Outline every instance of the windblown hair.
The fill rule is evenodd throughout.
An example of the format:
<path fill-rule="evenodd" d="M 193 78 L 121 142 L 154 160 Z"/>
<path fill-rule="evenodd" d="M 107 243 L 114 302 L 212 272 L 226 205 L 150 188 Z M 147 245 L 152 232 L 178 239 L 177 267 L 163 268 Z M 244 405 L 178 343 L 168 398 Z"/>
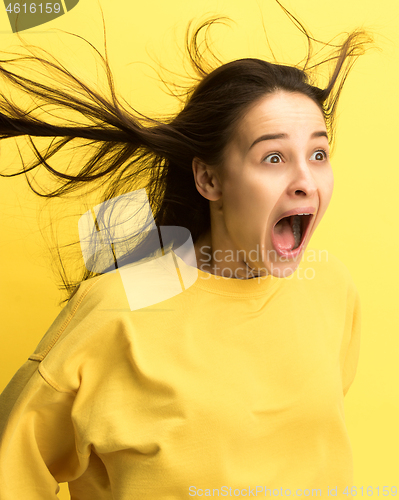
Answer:
<path fill-rule="evenodd" d="M 106 50 L 104 57 L 90 44 L 100 58 L 106 72 L 109 96 L 103 94 L 81 81 L 45 51 L 46 57 L 31 55 L 0 61 L 0 74 L 6 84 L 30 97 L 38 105 L 33 109 L 23 109 L 0 93 L 0 140 L 20 136 L 27 136 L 36 160 L 28 166 L 21 156 L 22 168 L 11 174 L 0 174 L 4 177 L 24 174 L 31 189 L 40 196 L 47 198 L 61 197 L 84 188 L 86 193 L 100 191 L 99 204 L 145 186 L 156 227 L 175 226 L 186 228 L 190 233 L 194 242 L 210 228 L 209 201 L 199 194 L 196 188 L 192 169 L 192 161 L 194 157 L 215 168 L 222 168 L 227 145 L 232 141 L 238 124 L 249 108 L 266 95 L 279 90 L 302 93 L 317 103 L 324 116 L 331 146 L 334 138 L 334 121 L 337 104 L 346 77 L 357 58 L 373 41 L 366 31 L 359 29 L 345 35 L 345 39 L 339 44 L 323 43 L 323 47 L 329 47 L 329 55 L 321 62 L 312 65 L 313 42 L 322 43 L 313 38 L 299 21 L 276 0 L 279 5 L 305 36 L 308 43 L 308 53 L 302 65 L 286 65 L 253 58 L 235 60 L 208 70 L 198 43 L 199 35 L 224 18 L 213 17 L 199 24 L 190 38 L 191 21 L 186 32 L 185 46 L 191 64 L 197 75 L 196 81 L 184 94 L 184 106 L 176 115 L 162 120 L 143 115 L 117 96 Z M 76 143 L 76 148 L 86 148 L 89 153 L 78 173 L 60 171 L 48 162 L 69 143 Z M 41 64 L 61 86 L 43 84 L 6 68 L 20 62 Z M 58 183 L 54 190 L 35 189 L 27 174 L 40 166 L 44 167 Z M 71 280 L 60 258 L 63 286 L 70 298 L 79 282 L 103 272 L 97 267 L 85 268 L 77 280 Z M 70 119 L 60 124 L 53 124 L 37 115 L 50 105 L 55 105 L 61 116 L 72 112 L 80 117 L 71 124 Z M 146 253 L 138 250 L 142 243 L 130 247 L 117 259 L 116 266 L 136 261 Z M 315 85 L 316 70 L 329 63 L 329 81 L 324 89 Z M 34 141 L 35 137 L 52 137 L 50 145 L 40 149 Z"/>

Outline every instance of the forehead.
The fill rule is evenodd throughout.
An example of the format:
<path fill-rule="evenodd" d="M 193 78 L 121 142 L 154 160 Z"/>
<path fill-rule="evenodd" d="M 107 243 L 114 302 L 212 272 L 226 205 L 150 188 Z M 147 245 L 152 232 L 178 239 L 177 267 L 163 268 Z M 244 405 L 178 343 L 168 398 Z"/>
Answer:
<path fill-rule="evenodd" d="M 283 91 L 279 91 L 261 98 L 253 105 L 242 118 L 237 128 L 236 135 L 236 145 L 243 149 L 247 149 L 257 137 L 263 134 L 273 133 L 285 133 L 294 138 L 300 137 L 307 140 L 314 131 L 326 130 L 325 121 L 321 110 L 317 104 L 310 98 L 300 93 L 291 93 Z"/>

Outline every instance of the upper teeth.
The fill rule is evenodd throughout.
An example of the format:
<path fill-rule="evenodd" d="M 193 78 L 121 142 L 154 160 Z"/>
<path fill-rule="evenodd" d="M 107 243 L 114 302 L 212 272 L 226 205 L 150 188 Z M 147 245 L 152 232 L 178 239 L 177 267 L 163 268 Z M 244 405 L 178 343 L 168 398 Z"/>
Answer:
<path fill-rule="evenodd" d="M 297 213 L 299 214 L 295 214 L 298 215 L 310 215 L 310 213 Z"/>

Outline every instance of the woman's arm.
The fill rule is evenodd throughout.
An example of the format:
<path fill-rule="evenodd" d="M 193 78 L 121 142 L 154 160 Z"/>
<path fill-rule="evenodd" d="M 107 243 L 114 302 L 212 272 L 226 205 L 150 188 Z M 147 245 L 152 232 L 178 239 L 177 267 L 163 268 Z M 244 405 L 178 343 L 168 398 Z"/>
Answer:
<path fill-rule="evenodd" d="M 342 381 L 343 385 L 343 392 L 345 396 L 353 382 L 356 374 L 360 351 L 361 323 L 361 311 L 359 294 L 355 287 L 354 292 L 353 304 L 351 313 L 352 321 L 352 325 L 351 334 L 346 353 L 343 369 Z"/>
<path fill-rule="evenodd" d="M 57 499 L 58 483 L 73 480 L 80 476 L 87 466 L 88 458 L 80 455 L 77 449 L 71 411 L 75 396 L 73 392 L 64 392 L 56 387 L 51 386 L 43 377 L 39 370 L 39 362 L 28 360 L 18 371 L 0 396 L 0 499 L 5 500 L 23 499 L 28 500 L 49 500 Z"/>
<path fill-rule="evenodd" d="M 73 338 L 70 343 L 73 347 L 78 343 L 77 339 L 84 339 L 88 324 L 82 325 L 82 319 L 87 318 L 89 324 L 96 324 L 91 315 L 92 305 L 85 306 L 88 293 L 99 280 L 95 279 L 84 283 L 56 318 L 38 345 L 35 351 L 16 373 L 0 396 L 0 500 L 38 500 L 57 499 L 58 483 L 75 481 L 86 471 L 89 463 L 90 449 L 89 445 L 82 451 L 73 417 L 73 406 L 79 390 L 79 380 L 73 361 L 76 357 L 72 347 L 54 356 L 55 365 L 59 367 L 60 373 L 65 373 L 66 381 L 73 375 L 74 382 L 62 384 L 46 370 L 45 362 L 58 344 L 71 334 Z"/>

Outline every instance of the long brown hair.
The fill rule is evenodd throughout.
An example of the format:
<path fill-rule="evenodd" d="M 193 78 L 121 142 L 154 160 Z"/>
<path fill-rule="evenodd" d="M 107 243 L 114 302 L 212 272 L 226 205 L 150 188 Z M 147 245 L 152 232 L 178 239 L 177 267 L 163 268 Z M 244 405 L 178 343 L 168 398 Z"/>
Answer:
<path fill-rule="evenodd" d="M 238 123 L 248 108 L 265 95 L 280 89 L 291 92 L 300 92 L 315 101 L 323 112 L 332 147 L 334 139 L 334 119 L 343 84 L 355 60 L 371 45 L 372 39 L 368 32 L 358 29 L 348 34 L 340 44 L 325 43 L 315 40 L 298 20 L 275 0 L 308 40 L 308 53 L 303 62 L 297 65 L 286 65 L 253 58 L 234 60 L 210 70 L 198 43 L 200 34 L 207 33 L 210 26 L 226 18 L 212 17 L 199 24 L 190 36 L 191 23 L 187 26 L 185 44 L 188 57 L 197 76 L 195 83 L 183 92 L 184 104 L 178 114 L 160 120 L 144 115 L 119 98 L 116 92 L 106 50 L 105 57 L 90 44 L 103 64 L 108 82 L 108 95 L 92 88 L 77 78 L 55 58 L 42 49 L 46 56 L 30 55 L 0 61 L 0 74 L 7 84 L 33 98 L 37 106 L 30 110 L 22 109 L 4 95 L 0 94 L 0 140 L 20 136 L 28 136 L 36 160 L 27 166 L 21 155 L 22 168 L 16 172 L 0 175 L 6 177 L 24 174 L 31 189 L 38 195 L 45 198 L 63 197 L 84 187 L 86 193 L 100 191 L 99 204 L 144 187 L 146 191 L 156 226 L 178 226 L 188 229 L 194 242 L 210 228 L 209 201 L 200 195 L 195 186 L 191 162 L 196 156 L 206 164 L 219 168 L 223 165 L 225 148 L 233 137 Z M 78 148 L 87 147 L 89 153 L 78 173 L 57 170 L 48 162 L 69 143 L 75 143 Z M 42 65 L 54 78 L 54 85 L 46 85 L 10 70 L 10 66 L 29 62 Z M 79 282 L 99 274 L 98 267 L 85 268 L 78 279 L 73 280 L 65 267 L 58 249 L 62 287 L 71 295 Z M 38 116 L 37 111 L 54 104 L 67 115 L 72 111 L 81 118 L 61 124 L 53 124 Z M 44 167 L 58 184 L 53 190 L 37 189 L 27 175 L 40 166 Z M 122 257 L 115 263 L 116 267 L 141 258 L 151 246 L 144 247 L 133 238 Z M 316 70 L 328 63 L 330 67 L 329 81 L 324 89 L 315 84 Z M 320 43 L 329 48 L 329 55 L 317 64 L 312 64 L 313 43 Z M 50 144 L 40 148 L 34 142 L 33 137 L 51 137 Z M 155 241 L 153 231 L 145 241 Z"/>

